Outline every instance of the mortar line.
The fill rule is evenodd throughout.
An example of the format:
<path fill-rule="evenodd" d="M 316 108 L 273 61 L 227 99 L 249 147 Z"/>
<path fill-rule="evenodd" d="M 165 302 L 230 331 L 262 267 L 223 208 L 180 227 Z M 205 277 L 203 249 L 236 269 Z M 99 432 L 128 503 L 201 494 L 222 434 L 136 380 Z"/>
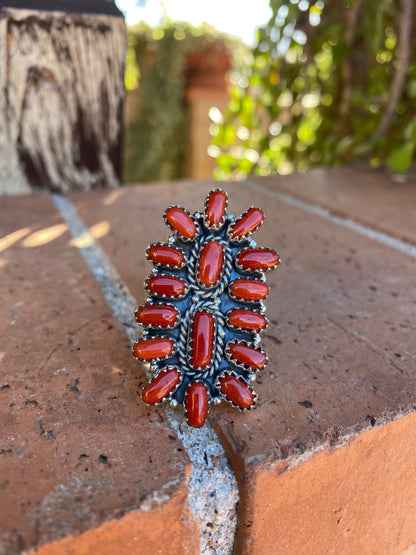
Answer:
<path fill-rule="evenodd" d="M 369 226 L 355 221 L 348 218 L 336 215 L 329 210 L 281 192 L 270 189 L 248 179 L 241 182 L 245 186 L 263 194 L 273 197 L 287 204 L 294 206 L 335 224 L 356 232 L 366 237 L 395 249 L 416 259 L 416 246 L 411 243 L 393 236 L 387 233 L 375 230 Z"/>
<path fill-rule="evenodd" d="M 199 519 L 200 527 L 200 554 L 205 555 L 232 555 L 237 522 L 236 506 L 239 499 L 237 481 L 228 461 L 224 448 L 217 435 L 208 422 L 201 428 L 193 428 L 189 426 L 181 410 L 164 405 L 165 410 L 169 423 L 175 431 L 187 452 L 192 464 L 191 474 L 188 485 L 188 502 L 194 518 Z M 124 332 L 132 344 L 139 336 L 139 327 L 134 325 L 134 310 L 137 302 L 122 279 L 101 248 L 91 235 L 75 206 L 67 197 L 53 192 L 52 197 L 57 208 L 66 222 L 73 237 L 79 240 L 79 250 L 87 266 L 98 283 L 115 319 L 119 322 Z"/>

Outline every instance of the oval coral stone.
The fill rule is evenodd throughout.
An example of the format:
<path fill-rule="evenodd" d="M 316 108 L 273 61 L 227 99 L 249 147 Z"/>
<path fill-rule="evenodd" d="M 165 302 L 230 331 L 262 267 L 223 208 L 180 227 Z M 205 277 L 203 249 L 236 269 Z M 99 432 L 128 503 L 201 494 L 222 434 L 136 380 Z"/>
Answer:
<path fill-rule="evenodd" d="M 175 307 L 170 305 L 155 304 L 153 305 L 144 305 L 138 309 L 136 315 L 138 323 L 145 325 L 158 326 L 164 327 L 171 326 L 175 324 L 178 313 Z"/>
<path fill-rule="evenodd" d="M 156 276 L 152 276 L 148 279 L 147 286 L 149 291 L 158 295 L 164 295 L 170 297 L 179 297 L 185 293 L 185 284 L 183 280 L 172 276 L 167 276 L 160 275 Z"/>
<path fill-rule="evenodd" d="M 229 313 L 228 320 L 230 325 L 236 327 L 248 330 L 263 330 L 266 326 L 266 319 L 262 315 L 257 312 L 244 309 L 234 309 Z"/>
<path fill-rule="evenodd" d="M 251 367 L 259 370 L 263 368 L 266 361 L 266 357 L 264 353 L 259 349 L 254 348 L 244 344 L 234 343 L 229 343 L 229 350 L 231 357 L 235 359 L 240 363 L 248 367 Z"/>
<path fill-rule="evenodd" d="M 173 391 L 180 381 L 180 372 L 175 368 L 167 368 L 166 370 L 159 373 L 152 381 L 147 384 L 142 393 L 142 398 L 148 405 L 153 405 L 161 401 L 172 391 Z"/>
<path fill-rule="evenodd" d="M 181 250 L 175 248 L 168 245 L 160 245 L 156 244 L 151 246 L 148 252 L 148 258 L 153 262 L 165 265 L 174 267 L 178 267 L 182 265 L 184 260 L 184 256 Z"/>
<path fill-rule="evenodd" d="M 225 192 L 217 190 L 214 190 L 209 193 L 206 204 L 205 214 L 205 218 L 206 224 L 210 227 L 218 227 L 221 222 L 222 222 L 226 206 L 227 196 Z"/>
<path fill-rule="evenodd" d="M 244 269 L 249 270 L 260 270 L 260 271 L 274 268 L 279 262 L 279 258 L 276 252 L 270 249 L 249 249 L 238 252 L 236 259 L 238 264 Z"/>
<path fill-rule="evenodd" d="M 206 385 L 198 382 L 194 382 L 189 387 L 187 391 L 186 404 L 187 416 L 189 424 L 194 427 L 201 427 L 205 422 L 208 412 L 208 397 Z"/>
<path fill-rule="evenodd" d="M 269 288 L 267 284 L 258 280 L 244 279 L 237 279 L 231 284 L 230 291 L 231 294 L 238 299 L 254 301 L 265 299 L 269 291 Z"/>
<path fill-rule="evenodd" d="M 195 368 L 206 368 L 211 362 L 213 349 L 214 333 L 214 318 L 210 313 L 204 312 L 197 312 L 194 317 L 192 336 L 192 366 Z"/>
<path fill-rule="evenodd" d="M 158 337 L 154 338 L 151 338 L 138 341 L 134 346 L 134 355 L 141 360 L 146 361 L 151 360 L 157 358 L 161 358 L 165 357 L 169 355 L 173 352 L 174 344 L 172 340 L 168 338 Z"/>
<path fill-rule="evenodd" d="M 249 408 L 250 406 L 254 404 L 254 396 L 252 391 L 247 384 L 245 384 L 243 380 L 231 375 L 224 375 L 219 379 L 221 392 L 231 401 L 240 408 L 245 409 Z"/>
<path fill-rule="evenodd" d="M 194 222 L 187 212 L 183 209 L 179 207 L 171 207 L 167 209 L 165 215 L 166 219 L 169 225 L 179 233 L 183 237 L 187 239 L 191 239 L 195 236 L 196 232 L 196 226 Z"/>
<path fill-rule="evenodd" d="M 223 265 L 223 250 L 222 245 L 215 241 L 211 241 L 206 243 L 200 255 L 199 266 L 199 278 L 202 283 L 203 284 L 208 287 L 215 285 L 218 281 L 220 279 Z"/>
<path fill-rule="evenodd" d="M 251 232 L 253 232 L 262 224 L 264 217 L 263 211 L 258 208 L 251 208 L 233 224 L 232 230 L 230 234 L 232 239 L 238 239 L 246 235 Z"/>

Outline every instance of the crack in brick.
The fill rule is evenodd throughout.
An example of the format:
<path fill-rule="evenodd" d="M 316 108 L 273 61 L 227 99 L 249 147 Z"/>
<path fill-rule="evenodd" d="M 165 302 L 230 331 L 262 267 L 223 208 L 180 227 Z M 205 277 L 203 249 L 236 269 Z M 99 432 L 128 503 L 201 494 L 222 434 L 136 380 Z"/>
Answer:
<path fill-rule="evenodd" d="M 223 445 L 208 422 L 201 428 L 191 428 L 182 412 L 169 406 L 164 407 L 169 422 L 187 452 L 192 464 L 192 470 L 188 485 L 190 507 L 193 515 L 200 523 L 200 554 L 205 555 L 231 555 L 233 551 L 237 520 L 236 506 L 239 499 L 237 480 L 230 466 Z M 83 258 L 100 287 L 113 314 L 132 344 L 136 341 L 138 327 L 132 325 L 134 309 L 137 303 L 118 273 L 92 236 L 88 246 L 78 247 Z M 89 232 L 73 204 L 66 198 L 58 194 L 52 194 L 52 198 L 74 237 L 79 237 Z"/>

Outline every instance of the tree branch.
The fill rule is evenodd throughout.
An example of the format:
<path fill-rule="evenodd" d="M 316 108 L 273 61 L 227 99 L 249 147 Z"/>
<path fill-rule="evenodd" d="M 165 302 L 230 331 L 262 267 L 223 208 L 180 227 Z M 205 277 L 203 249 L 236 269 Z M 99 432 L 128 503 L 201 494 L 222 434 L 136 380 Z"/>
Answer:
<path fill-rule="evenodd" d="M 349 107 L 353 90 L 353 72 L 351 56 L 351 47 L 353 43 L 355 30 L 356 28 L 362 2 L 362 0 L 357 0 L 346 13 L 346 27 L 344 41 L 349 50 L 348 54 L 345 58 L 342 65 L 342 79 L 341 84 L 342 90 L 338 114 L 338 121 L 335 126 L 335 132 L 337 133 L 341 131 L 344 122 L 348 115 Z"/>
<path fill-rule="evenodd" d="M 402 10 L 400 21 L 399 54 L 397 68 L 390 90 L 388 104 L 385 112 L 373 136 L 373 140 L 381 136 L 385 135 L 389 128 L 402 93 L 406 75 L 409 68 L 409 62 L 411 50 L 411 32 L 413 5 L 413 0 L 401 0 Z"/>

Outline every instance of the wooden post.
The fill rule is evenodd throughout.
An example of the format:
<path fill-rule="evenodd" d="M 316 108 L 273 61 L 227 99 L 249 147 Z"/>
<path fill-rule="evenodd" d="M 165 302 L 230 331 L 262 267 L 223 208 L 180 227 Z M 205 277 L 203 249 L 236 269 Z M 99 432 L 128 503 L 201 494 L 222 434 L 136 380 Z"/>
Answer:
<path fill-rule="evenodd" d="M 39 188 L 64 192 L 70 190 L 119 185 L 121 174 L 121 146 L 124 91 L 125 24 L 121 14 L 111 0 L 61 0 L 59 6 L 62 11 L 46 11 L 56 9 L 57 3 L 50 0 L 9 0 L 0 13 L 0 193 L 13 194 Z"/>

